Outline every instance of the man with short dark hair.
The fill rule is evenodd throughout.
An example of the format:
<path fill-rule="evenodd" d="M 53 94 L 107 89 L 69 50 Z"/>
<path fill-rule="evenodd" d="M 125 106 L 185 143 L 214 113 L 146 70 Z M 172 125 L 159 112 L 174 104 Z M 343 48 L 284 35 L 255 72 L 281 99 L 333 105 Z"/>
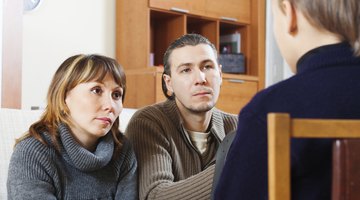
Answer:
<path fill-rule="evenodd" d="M 139 181 L 140 199 L 210 199 L 214 170 L 214 157 L 220 143 L 226 134 L 236 129 L 237 125 L 237 116 L 222 112 L 214 107 L 218 99 L 222 80 L 221 68 L 217 61 L 217 51 L 213 44 L 204 37 L 197 34 L 187 34 L 174 41 L 167 50 L 164 56 L 164 70 L 162 82 L 163 92 L 168 99 L 164 102 L 146 107 L 135 113 L 128 125 L 126 132 L 134 146 L 139 166 Z"/>

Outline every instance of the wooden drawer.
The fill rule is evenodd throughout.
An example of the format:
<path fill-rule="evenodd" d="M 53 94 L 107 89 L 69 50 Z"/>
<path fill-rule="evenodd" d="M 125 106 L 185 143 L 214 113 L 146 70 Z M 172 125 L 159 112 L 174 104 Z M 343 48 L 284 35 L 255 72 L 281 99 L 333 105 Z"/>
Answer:
<path fill-rule="evenodd" d="M 206 0 L 149 0 L 149 6 L 152 8 L 158 8 L 162 9 L 171 10 L 184 13 L 189 13 L 199 15 L 203 15 L 205 14 L 205 10 Z"/>
<path fill-rule="evenodd" d="M 166 99 L 162 92 L 161 81 L 162 69 L 154 67 L 150 67 L 152 68 L 148 68 L 140 70 L 125 70 L 127 82 L 127 90 L 125 95 L 125 99 L 124 106 L 130 108 L 138 108 L 160 102 Z"/>
<path fill-rule="evenodd" d="M 258 90 L 258 82 L 256 81 L 251 81 L 239 79 L 227 78 L 223 78 L 223 80 L 219 99 L 216 105 L 216 107 L 226 112 L 232 113 L 234 114 L 238 114 L 241 109 L 247 104 L 256 93 Z"/>
<path fill-rule="evenodd" d="M 209 16 L 218 18 L 226 20 L 234 21 L 244 23 L 250 23 L 251 18 L 250 15 L 250 0 L 226 0 L 218 1 L 220 0 L 216 0 L 212 1 L 207 1 L 206 6 L 206 16 Z"/>

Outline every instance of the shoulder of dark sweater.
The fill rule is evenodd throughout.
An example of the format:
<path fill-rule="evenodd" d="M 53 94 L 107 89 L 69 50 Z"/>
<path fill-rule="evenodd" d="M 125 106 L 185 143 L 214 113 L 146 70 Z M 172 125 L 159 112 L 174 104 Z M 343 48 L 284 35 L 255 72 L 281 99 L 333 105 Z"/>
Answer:
<path fill-rule="evenodd" d="M 305 100 L 303 96 L 301 96 L 302 90 L 309 90 L 314 89 L 314 86 L 321 87 L 319 77 L 327 76 L 328 84 L 338 84 L 337 81 L 332 81 L 331 77 L 340 79 L 339 73 L 345 72 L 347 68 L 353 70 L 355 67 L 359 73 L 360 71 L 360 58 L 354 56 L 350 45 L 346 43 L 335 44 L 322 46 L 311 50 L 303 55 L 299 60 L 297 64 L 297 68 L 298 72 L 293 76 L 287 79 L 273 85 L 257 93 L 247 105 L 241 111 L 240 115 L 245 115 L 261 116 L 262 120 L 266 120 L 266 114 L 269 112 L 288 112 L 288 107 L 295 107 L 300 102 Z"/>

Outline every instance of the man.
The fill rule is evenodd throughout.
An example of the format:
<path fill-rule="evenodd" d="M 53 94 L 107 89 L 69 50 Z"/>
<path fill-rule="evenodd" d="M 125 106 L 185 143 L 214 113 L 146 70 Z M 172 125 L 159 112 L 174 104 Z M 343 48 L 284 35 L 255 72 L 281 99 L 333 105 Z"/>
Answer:
<path fill-rule="evenodd" d="M 195 34 L 187 34 L 174 41 L 167 50 L 164 56 L 164 70 L 162 82 L 163 91 L 168 100 L 164 102 L 146 107 L 134 114 L 126 130 L 126 134 L 133 143 L 139 166 L 139 179 L 140 199 L 183 199 L 210 199 L 211 190 L 214 171 L 214 157 L 219 144 L 226 134 L 236 129 L 237 123 L 237 116 L 222 112 L 214 107 L 218 99 L 222 79 L 221 68 L 217 61 L 217 52 L 213 44 L 201 35 Z"/>

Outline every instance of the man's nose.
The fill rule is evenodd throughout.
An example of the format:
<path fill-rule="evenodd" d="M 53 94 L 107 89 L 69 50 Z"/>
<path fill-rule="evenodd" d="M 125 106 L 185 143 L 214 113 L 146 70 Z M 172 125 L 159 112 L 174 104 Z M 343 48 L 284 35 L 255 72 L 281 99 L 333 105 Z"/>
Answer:
<path fill-rule="evenodd" d="M 206 82 L 206 75 L 202 70 L 198 69 L 197 71 L 196 69 L 195 78 L 195 83 L 198 84 L 205 84 Z"/>

